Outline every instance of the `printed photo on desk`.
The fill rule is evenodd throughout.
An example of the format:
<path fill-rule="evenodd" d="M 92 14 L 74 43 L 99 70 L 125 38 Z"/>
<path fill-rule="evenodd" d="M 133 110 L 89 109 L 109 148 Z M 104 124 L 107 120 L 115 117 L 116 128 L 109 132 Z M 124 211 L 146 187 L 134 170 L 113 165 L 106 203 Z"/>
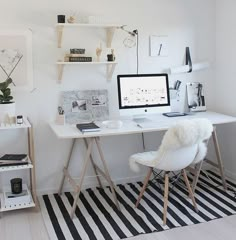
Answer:
<path fill-rule="evenodd" d="M 85 90 L 63 91 L 62 94 L 62 105 L 65 112 L 65 122 L 68 124 L 74 124 L 94 121 L 97 120 L 105 120 L 109 118 L 108 91 L 105 89 L 97 90 Z"/>
<path fill-rule="evenodd" d="M 186 84 L 187 90 L 187 94 L 188 106 L 191 112 L 192 111 L 206 111 L 206 106 L 204 93 L 203 88 L 203 84 L 199 82 L 192 82 Z"/>

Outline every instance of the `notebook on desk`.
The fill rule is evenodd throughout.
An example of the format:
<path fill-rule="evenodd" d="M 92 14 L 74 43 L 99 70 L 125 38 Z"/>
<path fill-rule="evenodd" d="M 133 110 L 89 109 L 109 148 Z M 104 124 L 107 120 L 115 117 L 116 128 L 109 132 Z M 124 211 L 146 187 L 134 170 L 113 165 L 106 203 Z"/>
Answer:
<path fill-rule="evenodd" d="M 94 122 L 89 122 L 91 123 L 82 123 L 76 124 L 76 126 L 82 133 L 87 132 L 95 132 L 100 131 L 100 127 L 95 124 Z"/>

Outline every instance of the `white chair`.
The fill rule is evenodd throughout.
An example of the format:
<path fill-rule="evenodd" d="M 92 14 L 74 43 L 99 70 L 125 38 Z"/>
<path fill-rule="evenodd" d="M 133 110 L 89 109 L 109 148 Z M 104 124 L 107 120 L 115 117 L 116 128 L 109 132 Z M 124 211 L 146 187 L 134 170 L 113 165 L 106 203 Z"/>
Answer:
<path fill-rule="evenodd" d="M 182 171 L 183 176 L 191 198 L 196 211 L 198 211 L 194 196 L 187 177 L 186 173 L 185 168 L 191 164 L 195 164 L 203 160 L 205 156 L 207 151 L 207 147 L 205 141 L 209 139 L 213 131 L 213 127 L 211 123 L 206 119 L 195 119 L 191 120 L 183 120 L 179 122 L 174 126 L 170 128 L 165 134 L 162 141 L 161 145 L 157 151 L 146 152 L 140 153 L 135 154 L 130 157 L 129 162 L 130 166 L 133 171 L 139 171 L 139 164 L 149 167 L 148 173 L 144 181 L 143 185 L 136 203 L 136 208 L 140 201 L 145 190 L 154 168 L 165 171 L 164 201 L 163 220 L 163 224 L 166 225 L 167 206 L 168 202 L 169 182 L 169 175 L 168 175 L 170 171 Z"/>

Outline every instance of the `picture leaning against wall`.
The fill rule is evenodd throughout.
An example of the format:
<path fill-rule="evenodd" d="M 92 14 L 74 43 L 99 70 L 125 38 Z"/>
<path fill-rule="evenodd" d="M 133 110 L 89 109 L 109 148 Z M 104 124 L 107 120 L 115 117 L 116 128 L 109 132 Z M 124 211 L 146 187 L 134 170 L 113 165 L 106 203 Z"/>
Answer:
<path fill-rule="evenodd" d="M 187 94 L 188 106 L 191 112 L 192 111 L 206 111 L 206 106 L 204 92 L 203 88 L 203 84 L 199 82 L 192 82 L 186 84 L 187 90 Z"/>
<path fill-rule="evenodd" d="M 29 91 L 33 89 L 33 78 L 32 55 L 32 31 L 29 29 L 5 29 L 0 28 L 0 82 L 4 82 L 6 79 L 11 78 L 13 82 L 11 89 L 14 90 L 29 90 Z"/>

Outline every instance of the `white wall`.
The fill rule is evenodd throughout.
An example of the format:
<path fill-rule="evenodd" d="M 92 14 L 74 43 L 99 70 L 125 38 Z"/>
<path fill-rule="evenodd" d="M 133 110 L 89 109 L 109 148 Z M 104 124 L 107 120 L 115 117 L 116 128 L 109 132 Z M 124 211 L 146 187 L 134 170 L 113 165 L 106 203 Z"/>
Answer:
<path fill-rule="evenodd" d="M 215 91 L 214 109 L 217 111 L 235 116 L 236 116 L 235 98 L 235 94 L 236 80 L 235 82 L 236 70 L 235 63 L 236 49 L 235 45 L 236 39 L 236 28 L 235 30 L 236 17 L 235 13 L 236 3 L 234 0 L 226 0 L 222 1 L 218 0 L 216 2 L 216 77 L 214 81 Z M 223 126 L 219 129 L 220 143 L 223 143 L 221 150 L 227 172 L 234 177 L 236 177 L 236 163 L 235 159 L 236 153 L 235 147 L 236 137 L 236 125 L 233 124 Z"/>
<path fill-rule="evenodd" d="M 125 32 L 117 30 L 114 37 L 113 45 L 117 59 L 119 63 L 115 71 L 112 81 L 108 82 L 105 78 L 105 67 L 69 67 L 65 69 L 62 85 L 57 84 L 57 70 L 54 62 L 66 51 L 71 47 L 85 47 L 87 52 L 95 56 L 95 50 L 101 40 L 105 50 L 105 34 L 101 29 L 93 31 L 88 29 L 68 30 L 63 41 L 63 46 L 62 50 L 57 49 L 55 26 L 57 14 L 68 14 L 75 10 L 82 15 L 104 15 L 111 23 L 126 24 L 128 30 L 138 29 L 140 38 L 140 73 L 147 73 L 160 72 L 169 67 L 183 64 L 186 45 L 190 47 L 193 61 L 208 60 L 214 65 L 215 57 L 215 0 L 209 0 L 121 0 L 117 1 L 103 0 L 99 1 L 93 0 L 83 1 L 79 0 L 63 1 L 54 0 L 48 1 L 10 0 L 1 4 L 0 13 L 0 22 L 6 25 L 19 25 L 32 27 L 33 33 L 33 48 L 34 82 L 36 89 L 33 93 L 16 93 L 17 112 L 28 115 L 34 123 L 35 131 L 35 142 L 37 185 L 38 191 L 48 191 L 57 189 L 62 173 L 62 168 L 71 144 L 70 140 L 58 140 L 49 127 L 48 122 L 54 120 L 61 90 L 106 88 L 109 92 L 111 117 L 118 116 L 116 75 L 123 73 L 135 73 L 136 65 L 135 48 L 128 49 L 123 46 L 123 39 L 127 36 Z M 135 180 L 130 178 L 137 178 L 136 174 L 130 172 L 127 161 L 129 155 L 142 150 L 141 135 L 114 137 L 102 139 L 106 159 L 113 179 L 118 182 Z M 184 82 L 189 81 L 201 81 L 206 84 L 207 100 L 209 108 L 214 105 L 212 87 L 215 81 L 214 77 L 214 66 L 209 70 L 188 74 L 171 76 L 171 81 L 180 80 Z M 165 58 L 149 57 L 149 37 L 152 34 L 169 35 L 169 56 Z M 145 135 L 147 149 L 157 148 L 161 138 L 154 133 Z M 71 169 L 74 175 L 78 175 L 81 164 L 81 158 L 73 161 Z M 103 51 L 104 58 L 107 51 Z M 177 109 L 183 107 L 176 105 Z M 88 175 L 93 173 L 89 170 Z M 87 181 L 91 183 L 90 177 Z"/>

